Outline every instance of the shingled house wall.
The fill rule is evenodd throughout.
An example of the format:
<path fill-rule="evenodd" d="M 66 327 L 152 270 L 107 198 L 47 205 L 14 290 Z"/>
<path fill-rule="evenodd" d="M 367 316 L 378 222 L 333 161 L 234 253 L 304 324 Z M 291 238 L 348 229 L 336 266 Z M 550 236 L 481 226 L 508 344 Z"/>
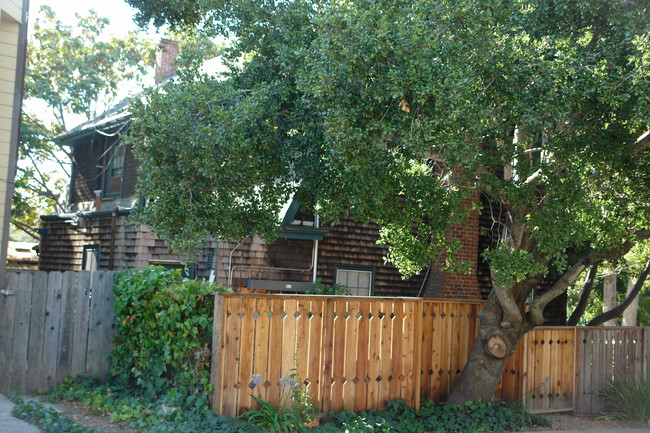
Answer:
<path fill-rule="evenodd" d="M 152 262 L 173 262 L 184 263 L 188 260 L 185 256 L 171 253 L 165 242 L 156 237 L 147 226 L 134 223 L 129 220 L 128 212 L 94 212 L 79 218 L 75 225 L 71 219 L 54 216 L 42 216 L 39 269 L 47 271 L 82 270 L 84 245 L 100 245 L 99 269 L 116 270 L 131 268 L 144 268 Z M 200 277 L 208 277 L 213 264 L 212 260 L 217 250 L 217 241 L 207 241 L 201 257 L 195 263 Z"/>

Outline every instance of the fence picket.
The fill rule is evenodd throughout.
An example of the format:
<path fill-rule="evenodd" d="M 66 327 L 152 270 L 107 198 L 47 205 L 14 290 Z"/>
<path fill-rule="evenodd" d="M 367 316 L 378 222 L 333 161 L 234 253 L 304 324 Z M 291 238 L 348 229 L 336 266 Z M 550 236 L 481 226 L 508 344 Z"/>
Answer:
<path fill-rule="evenodd" d="M 43 351 L 44 367 L 42 370 L 42 382 L 45 389 L 51 388 L 56 383 L 56 373 L 58 357 L 58 340 L 60 327 L 61 313 L 62 285 L 62 272 L 53 272 L 49 274 L 48 283 L 48 287 L 46 313 L 45 327 L 44 346 Z"/>
<path fill-rule="evenodd" d="M 67 271 L 63 273 L 62 280 L 61 317 L 58 346 L 58 351 L 57 370 L 55 380 L 57 383 L 62 382 L 63 378 L 71 375 L 71 363 L 72 349 L 74 334 L 74 329 L 72 321 L 70 321 L 74 311 L 74 303 L 76 279 L 76 272 Z"/>
<path fill-rule="evenodd" d="M 110 369 L 109 354 L 113 345 L 114 338 L 117 334 L 115 326 L 114 295 L 113 286 L 116 272 L 112 271 L 107 271 L 103 280 L 102 294 L 104 298 L 99 320 L 101 324 L 98 327 L 100 331 L 99 335 L 98 360 L 98 371 L 97 375 L 102 381 L 105 380 Z"/>
<path fill-rule="evenodd" d="M 31 306 L 30 326 L 28 352 L 29 353 L 27 371 L 27 393 L 42 393 L 48 391 L 41 385 L 40 375 L 41 369 L 44 361 L 43 356 L 43 347 L 45 332 L 46 306 L 48 281 L 48 274 L 44 272 L 34 272 Z"/>
<path fill-rule="evenodd" d="M 26 391 L 27 377 L 27 368 L 29 329 L 31 310 L 32 289 L 33 277 L 31 273 L 22 273 L 19 277 L 16 289 L 16 316 L 13 335 L 14 343 L 11 362 L 11 379 L 10 384 L 11 388 L 24 392 Z"/>
<path fill-rule="evenodd" d="M 71 371 L 71 376 L 77 376 L 86 372 L 86 358 L 88 339 L 88 327 L 90 318 L 89 314 L 90 308 L 91 273 L 88 271 L 82 271 L 78 273 L 74 297 L 75 301 L 74 306 L 74 312 L 71 318 L 73 331 L 73 335 Z"/>
<path fill-rule="evenodd" d="M 18 274 L 14 273 L 6 273 L 6 294 L 0 294 L 0 392 L 7 393 L 11 391 L 10 383 L 11 373 L 10 369 L 12 357 L 14 341 L 14 328 L 16 304 L 16 297 L 15 293 L 18 286 Z"/>

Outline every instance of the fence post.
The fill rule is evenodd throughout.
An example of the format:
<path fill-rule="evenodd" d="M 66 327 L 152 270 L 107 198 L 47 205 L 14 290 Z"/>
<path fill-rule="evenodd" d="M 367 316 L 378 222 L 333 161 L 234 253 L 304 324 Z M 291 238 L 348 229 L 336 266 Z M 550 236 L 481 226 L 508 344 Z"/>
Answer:
<path fill-rule="evenodd" d="M 646 379 L 650 379 L 650 327 L 646 326 L 643 330 L 643 374 Z"/>
<path fill-rule="evenodd" d="M 323 363 L 321 385 L 321 411 L 327 417 L 331 409 L 332 403 L 331 399 L 333 350 L 333 337 L 334 331 L 333 327 L 334 317 L 334 303 L 331 297 L 327 297 L 323 314 L 323 330 L 322 361 Z"/>
<path fill-rule="evenodd" d="M 413 329 L 414 335 L 410 337 L 413 339 L 414 353 L 415 358 L 413 371 L 414 375 L 413 382 L 412 402 L 414 403 L 414 409 L 419 410 L 421 403 L 421 384 L 422 368 L 423 332 L 423 299 L 419 298 L 416 302 L 415 309 L 414 325 Z"/>
<path fill-rule="evenodd" d="M 224 317 L 224 295 L 218 292 L 214 294 L 213 334 L 212 337 L 211 378 L 211 382 L 213 386 L 211 398 L 211 409 L 221 415 L 222 407 L 222 373 L 223 335 L 224 325 L 223 321 Z"/>

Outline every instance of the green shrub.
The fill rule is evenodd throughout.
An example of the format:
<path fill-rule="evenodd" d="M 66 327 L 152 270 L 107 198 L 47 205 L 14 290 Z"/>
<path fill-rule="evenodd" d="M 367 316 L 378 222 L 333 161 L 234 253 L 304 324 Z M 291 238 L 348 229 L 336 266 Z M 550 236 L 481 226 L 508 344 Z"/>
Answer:
<path fill-rule="evenodd" d="M 259 429 L 244 422 L 239 422 L 223 416 L 216 415 L 209 411 L 195 411 L 190 413 L 184 412 L 165 417 L 160 414 L 143 418 L 139 418 L 137 423 L 131 422 L 134 426 L 145 427 L 139 432 L 146 433 L 187 433 L 208 432 L 231 433 L 259 433 Z M 102 433 L 96 430 L 75 423 L 59 412 L 35 402 L 25 403 L 18 395 L 11 395 L 10 399 L 15 405 L 14 414 L 25 421 L 38 426 L 46 433 Z M 59 399 L 65 396 L 78 401 L 87 398 L 93 399 L 111 390 L 105 385 L 92 386 L 93 380 L 84 379 L 77 381 L 69 381 L 55 390 L 49 397 L 57 397 L 56 391 L 63 394 L 58 394 Z M 148 414 L 153 405 L 140 399 L 124 397 L 122 404 L 126 404 L 131 411 L 142 411 L 141 415 Z M 104 399 L 102 409 L 106 410 L 116 408 L 116 403 L 109 397 Z"/>
<path fill-rule="evenodd" d="M 418 412 L 407 405 L 402 399 L 388 402 L 388 409 L 384 411 L 372 410 L 355 413 L 350 412 L 332 413 L 333 422 L 317 429 L 318 432 L 379 433 L 397 432 L 410 433 L 420 433 L 429 432 L 440 433 L 453 432 L 457 433 L 472 432 L 503 432 L 508 430 L 517 431 L 529 428 L 533 423 L 534 419 L 520 403 L 512 405 L 493 401 L 487 402 L 468 402 L 461 406 L 447 405 L 439 405 L 430 401 L 425 403 Z"/>
<path fill-rule="evenodd" d="M 168 405 L 199 408 L 207 406 L 207 396 L 211 389 L 209 368 L 211 357 L 210 349 L 213 320 L 213 292 L 225 290 L 204 281 L 182 278 L 179 270 L 171 270 L 153 266 L 142 270 L 130 269 L 117 275 L 115 289 L 115 309 L 118 334 L 115 347 L 111 353 L 110 383 L 118 387 L 128 388 L 136 393 L 154 400 L 165 397 Z"/>
<path fill-rule="evenodd" d="M 345 286 L 337 283 L 330 285 L 324 284 L 321 278 L 317 278 L 314 283 L 312 287 L 305 291 L 306 294 L 323 295 L 335 296 L 344 295 L 351 295 L 351 291 Z"/>
<path fill-rule="evenodd" d="M 612 405 L 614 409 L 612 415 L 623 418 L 630 418 L 641 422 L 646 423 L 650 420 L 650 377 L 645 377 L 614 383 L 608 386 L 600 392 L 600 395 L 607 399 Z"/>

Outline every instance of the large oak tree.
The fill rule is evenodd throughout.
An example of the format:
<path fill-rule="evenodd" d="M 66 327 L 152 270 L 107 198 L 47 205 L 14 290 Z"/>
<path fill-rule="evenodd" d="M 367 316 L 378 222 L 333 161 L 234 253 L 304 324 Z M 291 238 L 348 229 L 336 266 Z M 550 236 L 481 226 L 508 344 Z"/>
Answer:
<path fill-rule="evenodd" d="M 299 193 L 324 217 L 335 218 L 343 213 L 380 223 L 382 239 L 391 248 L 387 259 L 409 276 L 445 254 L 449 266 L 463 266 L 453 258 L 458 246 L 446 237 L 448 226 L 462 222 L 469 211 L 462 201 L 484 196 L 491 204 L 500 242 L 484 254 L 491 267 L 493 289 L 480 316 L 480 330 L 470 358 L 448 402 L 492 397 L 505 363 L 523 334 L 543 322 L 543 309 L 593 263 L 624 254 L 633 244 L 648 238 L 649 202 L 650 45 L 647 2 L 623 0 L 462 0 L 458 1 L 392 0 L 319 1 L 129 0 L 140 12 L 139 21 L 201 27 L 209 33 L 228 35 L 233 44 L 226 59 L 231 71 L 222 77 L 188 73 L 149 94 L 134 110 L 133 141 L 145 175 L 139 191 L 153 199 L 141 215 L 162 236 L 187 249 L 208 235 L 234 240 L 255 232 L 272 241 L 278 232 L 277 213 L 290 196 Z M 556 282 L 543 293 L 533 292 L 545 276 Z"/>

